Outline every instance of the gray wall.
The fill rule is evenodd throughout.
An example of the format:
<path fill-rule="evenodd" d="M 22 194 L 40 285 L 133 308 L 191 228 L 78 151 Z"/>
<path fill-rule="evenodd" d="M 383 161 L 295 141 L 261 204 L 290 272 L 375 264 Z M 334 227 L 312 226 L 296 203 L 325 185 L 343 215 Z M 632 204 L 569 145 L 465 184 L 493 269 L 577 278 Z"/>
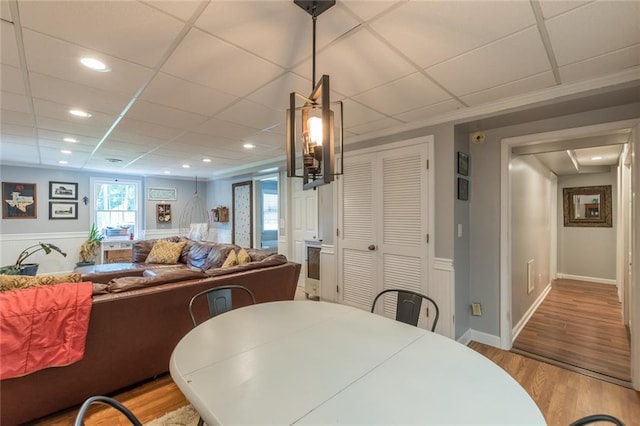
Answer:
<path fill-rule="evenodd" d="M 512 296 L 512 321 L 514 325 L 518 323 L 550 282 L 551 222 L 557 219 L 555 213 L 551 211 L 552 197 L 557 197 L 552 172 L 535 157 L 529 155 L 512 159 L 510 166 L 511 190 L 510 196 L 511 204 L 511 274 Z M 527 264 L 530 260 L 534 260 L 534 290 L 528 294 Z"/>
<path fill-rule="evenodd" d="M 452 230 L 454 241 L 455 294 L 455 337 L 459 338 L 470 328 L 470 282 L 469 267 L 470 253 L 469 249 L 470 245 L 469 218 L 470 203 L 471 203 L 475 194 L 469 193 L 469 201 L 462 201 L 457 199 L 457 194 L 454 198 L 454 212 L 455 219 Z M 457 152 L 469 153 L 469 134 L 461 129 L 456 128 L 455 135 L 455 143 L 454 156 L 450 161 L 454 162 L 453 180 L 457 182 Z M 469 176 L 464 179 L 473 180 L 473 173 L 474 163 L 469 161 Z M 462 228 L 462 236 L 459 238 L 457 230 L 459 224 Z"/>
<path fill-rule="evenodd" d="M 497 336 L 499 335 L 500 284 L 500 162 L 502 139 L 507 138 L 596 124 L 637 118 L 640 113 L 640 104 L 630 104 L 622 106 L 589 111 L 492 129 L 483 129 L 485 134 L 485 142 L 481 144 L 472 144 L 470 150 L 473 173 L 471 184 L 472 201 L 470 207 L 470 275 L 472 279 L 470 286 L 470 299 L 483 302 L 483 316 L 470 318 L 471 329 Z"/>
<path fill-rule="evenodd" d="M 610 173 L 588 174 L 569 176 L 560 176 L 558 183 L 558 211 L 557 215 L 558 225 L 558 273 L 586 277 L 616 280 L 616 253 L 617 187 L 617 174 L 615 168 Z M 596 185 L 612 185 L 612 211 L 613 227 L 609 228 L 603 227 L 565 227 L 563 220 L 563 196 L 562 189 L 568 187 L 594 186 Z"/>
<path fill-rule="evenodd" d="M 150 230 L 169 230 L 174 229 L 179 230 L 180 226 L 180 220 L 185 211 L 185 206 L 193 197 L 196 190 L 196 184 L 195 180 L 174 179 L 168 178 L 149 177 L 145 179 L 145 195 L 144 197 L 146 205 L 145 224 L 145 229 Z M 169 188 L 175 188 L 177 191 L 177 200 L 157 201 L 148 201 L 148 187 Z M 171 204 L 172 212 L 172 221 L 169 223 L 161 223 L 157 221 L 156 210 L 156 204 L 165 203 Z M 207 183 L 198 179 L 197 186 L 198 196 L 210 212 L 211 207 L 207 200 Z"/>

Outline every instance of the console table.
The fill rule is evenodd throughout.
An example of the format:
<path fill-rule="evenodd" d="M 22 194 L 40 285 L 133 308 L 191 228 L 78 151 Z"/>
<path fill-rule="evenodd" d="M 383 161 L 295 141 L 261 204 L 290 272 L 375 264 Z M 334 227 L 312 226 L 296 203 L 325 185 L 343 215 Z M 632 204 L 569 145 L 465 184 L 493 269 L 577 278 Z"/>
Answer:
<path fill-rule="evenodd" d="M 521 386 L 501 368 L 480 354 L 446 337 L 348 306 L 324 302 L 287 301 L 258 304 L 234 310 L 206 321 L 188 333 L 174 349 L 170 362 L 171 377 L 208 425 L 255 424 L 465 424 L 544 425 L 545 420 L 535 403 Z"/>

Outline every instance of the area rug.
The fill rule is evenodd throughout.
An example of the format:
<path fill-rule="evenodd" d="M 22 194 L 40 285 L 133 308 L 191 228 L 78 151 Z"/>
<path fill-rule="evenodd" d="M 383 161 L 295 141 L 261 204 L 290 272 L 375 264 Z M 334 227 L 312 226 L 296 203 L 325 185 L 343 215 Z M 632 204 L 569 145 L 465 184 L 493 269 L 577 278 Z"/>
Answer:
<path fill-rule="evenodd" d="M 190 405 L 188 405 L 168 413 L 163 416 L 145 424 L 145 426 L 197 426 L 199 418 L 197 411 Z"/>

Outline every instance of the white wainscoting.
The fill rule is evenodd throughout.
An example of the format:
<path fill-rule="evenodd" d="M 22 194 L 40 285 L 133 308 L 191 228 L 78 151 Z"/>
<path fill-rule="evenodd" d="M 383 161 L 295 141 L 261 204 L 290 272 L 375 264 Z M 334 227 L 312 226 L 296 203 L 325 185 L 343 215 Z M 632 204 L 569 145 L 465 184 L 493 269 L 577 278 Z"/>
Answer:
<path fill-rule="evenodd" d="M 0 266 L 5 266 L 14 264 L 19 254 L 29 246 L 36 245 L 40 242 L 53 244 L 59 247 L 63 252 L 67 253 L 66 258 L 56 252 L 52 252 L 48 255 L 40 251 L 27 258 L 26 263 L 40 263 L 38 274 L 71 272 L 75 268 L 75 264 L 79 261 L 79 253 L 81 244 L 86 240 L 88 233 L 84 232 L 44 233 L 22 234 L 4 234 L 0 235 Z"/>
<path fill-rule="evenodd" d="M 515 341 L 521 331 L 542 302 L 543 302 L 546 297 L 551 289 L 551 283 L 548 283 L 543 291 L 529 309 L 525 313 L 523 317 L 515 326 L 512 331 L 512 342 Z"/>
<path fill-rule="evenodd" d="M 335 245 L 323 244 L 321 245 L 320 260 L 320 300 L 338 303 L 337 290 L 337 268 L 335 250 Z"/>
<path fill-rule="evenodd" d="M 440 312 L 440 316 L 436 330 L 440 334 L 455 339 L 455 273 L 452 259 L 442 258 L 434 258 L 433 263 L 433 279 L 428 288 L 429 296 L 437 302 Z"/>

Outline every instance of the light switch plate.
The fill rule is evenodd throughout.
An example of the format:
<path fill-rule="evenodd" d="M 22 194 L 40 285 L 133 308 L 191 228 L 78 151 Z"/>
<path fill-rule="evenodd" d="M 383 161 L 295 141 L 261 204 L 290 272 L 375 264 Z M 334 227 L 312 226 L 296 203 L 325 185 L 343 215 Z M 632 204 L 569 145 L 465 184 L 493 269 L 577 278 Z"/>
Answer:
<path fill-rule="evenodd" d="M 480 316 L 482 315 L 481 308 L 481 304 L 479 303 L 473 303 L 471 304 L 472 310 L 472 315 L 475 316 Z"/>

